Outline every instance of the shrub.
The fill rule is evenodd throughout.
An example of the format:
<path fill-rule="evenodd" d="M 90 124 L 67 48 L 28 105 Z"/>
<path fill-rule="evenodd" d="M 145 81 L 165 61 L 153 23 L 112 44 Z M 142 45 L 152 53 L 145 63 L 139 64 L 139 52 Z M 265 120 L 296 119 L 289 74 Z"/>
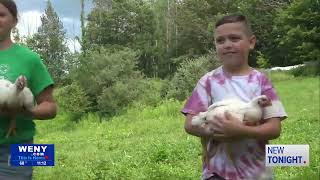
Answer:
<path fill-rule="evenodd" d="M 113 115 L 119 112 L 123 109 L 129 105 L 143 105 L 154 106 L 158 104 L 161 100 L 160 93 L 161 84 L 162 84 L 160 80 L 142 79 L 127 79 L 127 82 L 123 82 L 119 81 L 112 86 L 105 88 L 102 93 L 98 98 L 98 104 L 99 112 L 105 115 Z"/>
<path fill-rule="evenodd" d="M 113 114 L 120 110 L 121 108 L 126 106 L 137 98 L 139 91 L 136 87 L 139 82 L 144 78 L 141 72 L 137 70 L 138 52 L 132 50 L 128 48 L 121 49 L 116 51 L 112 49 L 100 48 L 96 50 L 88 51 L 86 55 L 81 57 L 81 66 L 73 75 L 73 79 L 78 81 L 90 99 L 91 103 L 90 111 L 99 112 L 102 114 Z"/>
<path fill-rule="evenodd" d="M 142 104 L 148 106 L 155 106 L 159 104 L 162 101 L 160 92 L 162 87 L 165 83 L 165 81 L 163 80 L 152 78 L 147 79 L 141 80 L 139 84 L 140 88 L 139 98 L 136 101 L 137 104 Z"/>
<path fill-rule="evenodd" d="M 264 54 L 263 54 L 259 51 L 257 51 L 258 54 L 257 59 L 257 63 L 260 69 L 261 68 L 269 68 L 270 66 L 269 61 Z"/>
<path fill-rule="evenodd" d="M 72 84 L 59 88 L 55 91 L 55 98 L 58 104 L 60 110 L 70 113 L 72 115 L 71 119 L 74 120 L 79 119 L 82 115 L 86 113 L 90 105 L 89 99 L 84 90 L 77 82 L 72 83 Z"/>
<path fill-rule="evenodd" d="M 164 95 L 169 98 L 175 98 L 179 100 L 184 100 L 190 95 L 196 84 L 199 79 L 208 72 L 216 68 L 219 64 L 217 58 L 215 54 L 210 54 L 194 59 L 187 59 L 180 64 L 180 66 L 171 81 L 166 85 L 162 88 L 162 90 L 161 94 Z"/>
<path fill-rule="evenodd" d="M 99 112 L 105 115 L 113 115 L 118 112 L 122 110 L 121 109 L 125 107 L 138 98 L 139 92 L 138 80 L 132 79 L 126 79 L 129 81 L 125 83 L 120 81 L 116 82 L 114 85 L 104 88 L 100 96 L 98 96 L 98 106 Z"/>
<path fill-rule="evenodd" d="M 290 72 L 293 76 L 297 77 L 298 76 L 319 76 L 320 74 L 320 61 L 316 61 L 318 62 L 306 63 L 305 66 L 301 66 L 291 70 Z"/>

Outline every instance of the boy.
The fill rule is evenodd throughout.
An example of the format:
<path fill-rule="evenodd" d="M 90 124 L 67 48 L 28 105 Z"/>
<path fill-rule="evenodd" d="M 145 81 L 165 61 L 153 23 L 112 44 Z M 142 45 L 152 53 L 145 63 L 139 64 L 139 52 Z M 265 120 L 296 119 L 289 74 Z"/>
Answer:
<path fill-rule="evenodd" d="M 253 49 L 255 45 L 256 39 L 245 16 L 239 15 L 224 16 L 224 17 L 217 21 L 214 35 L 217 54 L 222 66 L 208 73 L 201 78 L 197 84 L 191 96 L 186 103 L 182 111 L 186 116 L 185 127 L 186 133 L 203 138 L 212 138 L 215 140 L 208 143 L 207 148 L 214 155 L 210 157 L 208 163 L 203 165 L 202 179 L 272 179 L 272 174 L 270 170 L 265 167 L 265 146 L 269 140 L 279 137 L 281 130 L 281 121 L 287 117 L 285 110 L 270 82 L 265 75 L 252 68 L 248 64 L 249 51 Z M 201 112 L 206 111 L 211 104 L 222 100 L 228 97 L 235 96 L 246 102 L 259 95 L 266 95 L 271 101 L 272 105 L 263 108 L 263 118 L 260 125 L 256 126 L 246 126 L 229 114 L 225 114 L 225 117 L 217 117 L 218 121 L 214 122 L 215 132 L 220 132 L 221 135 L 214 134 L 191 124 L 191 118 Z M 228 157 L 226 151 L 226 144 L 227 140 L 231 146 L 231 150 L 234 159 L 232 162 Z"/>

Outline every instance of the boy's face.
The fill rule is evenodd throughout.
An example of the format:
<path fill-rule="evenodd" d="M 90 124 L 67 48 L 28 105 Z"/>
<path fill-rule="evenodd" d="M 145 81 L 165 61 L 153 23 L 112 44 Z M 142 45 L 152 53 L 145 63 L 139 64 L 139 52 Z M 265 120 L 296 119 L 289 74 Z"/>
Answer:
<path fill-rule="evenodd" d="M 5 38 L 10 37 L 10 33 L 12 28 L 15 27 L 16 23 L 16 21 L 7 8 L 0 3 L 0 40 L 3 40 Z"/>
<path fill-rule="evenodd" d="M 215 44 L 218 56 L 223 65 L 235 67 L 241 65 L 248 63 L 248 59 L 249 51 L 254 48 L 256 40 L 254 35 L 249 36 L 247 32 L 244 24 L 240 22 L 234 23 L 228 23 L 218 26 L 215 31 Z"/>

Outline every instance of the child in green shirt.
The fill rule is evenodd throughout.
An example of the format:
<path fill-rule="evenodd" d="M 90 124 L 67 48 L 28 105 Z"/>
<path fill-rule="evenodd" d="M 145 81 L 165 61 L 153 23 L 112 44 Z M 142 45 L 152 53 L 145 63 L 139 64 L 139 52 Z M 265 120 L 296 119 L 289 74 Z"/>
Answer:
<path fill-rule="evenodd" d="M 28 87 L 34 95 L 37 106 L 28 112 L 22 109 L 24 108 L 11 110 L 8 112 L 3 112 L 8 108 L 0 107 L 0 179 L 32 179 L 32 167 L 14 167 L 9 165 L 10 144 L 19 143 L 32 143 L 35 132 L 35 126 L 34 119 L 50 119 L 55 117 L 57 112 L 57 108 L 53 98 L 53 80 L 38 55 L 26 47 L 13 43 L 10 36 L 12 28 L 16 27 L 17 21 L 17 8 L 15 2 L 12 0 L 1 0 L 0 3 L 0 79 L 5 79 L 14 83 L 19 76 L 23 76 L 26 77 Z M 15 134 L 8 137 L 6 137 L 9 125 L 9 119 L 8 114 L 16 112 L 16 127 Z"/>

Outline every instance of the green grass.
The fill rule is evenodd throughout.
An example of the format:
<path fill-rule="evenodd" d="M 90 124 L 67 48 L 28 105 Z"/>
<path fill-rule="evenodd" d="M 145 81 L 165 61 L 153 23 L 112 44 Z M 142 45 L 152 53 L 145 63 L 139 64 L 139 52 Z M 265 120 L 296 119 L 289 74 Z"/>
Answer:
<path fill-rule="evenodd" d="M 320 129 L 319 112 L 319 78 L 299 78 L 290 80 L 276 82 L 275 86 L 279 94 L 289 116 L 282 124 L 282 135 L 276 140 L 272 141 L 273 144 L 309 144 L 310 148 L 310 167 L 279 167 L 275 168 L 275 174 L 278 179 L 319 179 L 320 159 L 319 130 Z"/>
<path fill-rule="evenodd" d="M 55 143 L 55 155 L 56 167 L 36 167 L 34 173 L 34 179 L 135 179 L 162 179 L 166 180 L 187 179 L 199 179 L 201 172 L 201 147 L 198 139 L 185 133 L 183 128 L 184 118 L 179 112 L 183 104 L 176 101 L 166 101 L 156 107 L 140 107 L 130 108 L 123 114 L 110 119 L 101 119 L 94 114 L 90 114 L 78 123 L 70 122 L 66 114 L 61 114 L 53 121 L 37 121 L 38 132 L 35 139 L 35 143 Z M 284 121 L 281 137 L 270 143 L 277 144 L 310 144 L 310 167 L 279 167 L 275 168 L 276 179 L 317 179 L 319 175 L 319 127 L 319 79 L 313 78 L 294 79 L 290 78 L 281 79 L 275 82 L 275 86 L 287 111 L 289 118 Z"/>

